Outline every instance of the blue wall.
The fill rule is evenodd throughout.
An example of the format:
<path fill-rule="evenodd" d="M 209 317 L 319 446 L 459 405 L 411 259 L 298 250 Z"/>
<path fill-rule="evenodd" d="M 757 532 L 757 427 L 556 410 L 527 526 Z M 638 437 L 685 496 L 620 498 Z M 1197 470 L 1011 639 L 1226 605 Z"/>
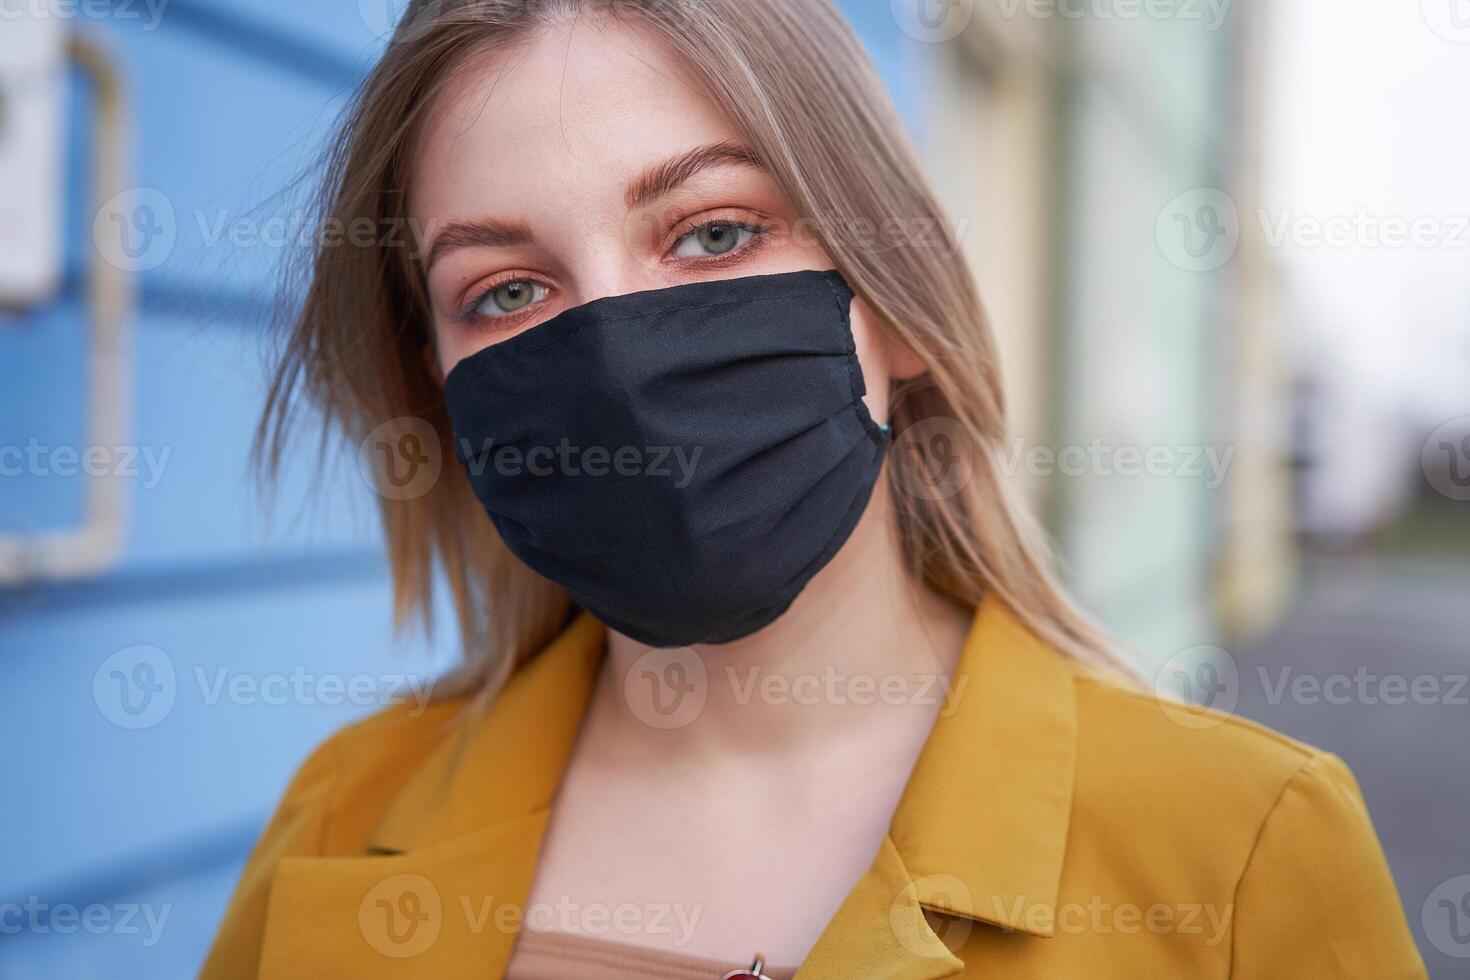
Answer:
<path fill-rule="evenodd" d="M 427 678 L 449 661 L 453 640 L 393 639 L 373 499 L 348 457 L 330 461 L 316 505 L 302 509 L 320 461 L 308 443 L 288 460 L 275 509 L 263 509 L 247 472 L 247 451 L 263 392 L 263 332 L 278 247 L 234 247 L 214 234 L 218 223 L 291 216 L 291 204 L 277 194 L 313 155 L 346 94 L 381 42 L 370 25 L 373 4 L 171 0 L 155 25 L 141 3 L 113 6 L 113 15 L 76 24 L 105 44 L 127 78 L 133 123 L 133 185 L 157 191 L 172 210 L 178 239 L 164 261 L 141 275 L 141 309 L 135 320 L 134 423 L 129 443 L 163 465 L 130 480 L 133 505 L 125 556 L 117 569 L 94 581 L 0 591 L 0 687 L 4 700 L 0 777 L 8 802 L 0 811 L 0 977 L 187 977 L 197 969 L 249 847 L 294 767 L 316 742 L 375 703 L 344 703 L 328 685 L 366 679 L 394 694 L 404 674 Z M 67 291 L 55 304 L 0 323 L 0 447 L 84 448 L 86 329 L 79 288 L 93 245 L 86 181 L 88 93 L 79 82 L 72 99 Z M 81 518 L 83 482 L 39 469 L 0 479 L 0 532 L 68 527 Z M 917 97 L 901 68 L 908 56 L 883 4 L 852 3 L 857 22 L 905 104 Z M 151 681 L 153 701 L 120 680 Z M 232 696 L 220 682 L 248 685 Z"/>

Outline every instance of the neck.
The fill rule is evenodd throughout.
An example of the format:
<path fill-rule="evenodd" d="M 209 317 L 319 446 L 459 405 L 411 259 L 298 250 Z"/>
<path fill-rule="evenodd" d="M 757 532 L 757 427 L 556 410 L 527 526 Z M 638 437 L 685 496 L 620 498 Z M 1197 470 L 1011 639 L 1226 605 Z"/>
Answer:
<path fill-rule="evenodd" d="M 729 644 L 657 651 L 615 632 L 610 633 L 608 656 L 592 720 L 602 732 L 621 729 L 621 736 L 677 756 L 799 751 L 803 741 L 847 746 L 927 733 L 950 697 L 950 679 L 969 629 L 971 614 L 923 585 L 905 567 L 885 481 L 880 481 L 863 519 L 835 559 L 815 577 L 783 616 L 759 632 Z"/>

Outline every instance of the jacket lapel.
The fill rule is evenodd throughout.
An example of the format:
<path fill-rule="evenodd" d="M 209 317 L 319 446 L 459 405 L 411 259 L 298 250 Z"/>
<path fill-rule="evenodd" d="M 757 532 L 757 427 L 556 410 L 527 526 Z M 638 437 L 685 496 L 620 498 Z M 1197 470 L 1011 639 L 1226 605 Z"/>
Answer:
<path fill-rule="evenodd" d="M 799 980 L 848 980 L 854 976 L 879 980 L 936 980 L 958 974 L 964 964 L 948 949 L 927 918 L 912 877 L 890 838 L 886 838 L 873 864 L 850 893 L 797 974 Z"/>
<path fill-rule="evenodd" d="M 965 965 L 955 955 L 977 922 L 1040 938 L 1051 936 L 1069 824 L 1076 751 L 1075 666 L 1045 646 L 996 601 L 986 601 L 979 611 L 951 685 L 952 696 L 926 743 L 896 811 L 882 851 L 829 924 L 797 980 L 858 976 L 918 980 L 956 975 Z"/>
<path fill-rule="evenodd" d="M 272 882 L 261 965 L 262 977 L 393 977 L 501 976 L 513 947 L 554 795 L 577 735 L 606 641 L 602 627 L 583 613 L 544 650 L 515 673 L 498 699 L 485 711 L 464 710 L 448 721 L 444 736 L 389 804 L 359 854 L 344 856 L 287 858 L 280 862 Z"/>
<path fill-rule="evenodd" d="M 283 859 L 273 881 L 261 962 L 261 977 L 411 977 L 502 976 L 519 926 L 518 911 L 530 884 L 546 817 L 544 812 L 503 820 L 482 831 L 406 854 L 368 857 Z"/>

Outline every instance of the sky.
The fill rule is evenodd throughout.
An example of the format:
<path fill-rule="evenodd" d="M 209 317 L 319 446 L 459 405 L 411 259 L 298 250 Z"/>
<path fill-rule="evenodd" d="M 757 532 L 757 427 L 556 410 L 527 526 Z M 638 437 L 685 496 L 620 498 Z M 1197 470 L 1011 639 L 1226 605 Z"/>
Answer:
<path fill-rule="evenodd" d="M 1325 347 L 1364 393 L 1434 421 L 1470 412 L 1470 0 L 1293 0 L 1268 4 L 1276 19 L 1267 126 L 1263 225 L 1289 242 L 1277 251 L 1299 307 L 1298 326 L 1314 351 Z M 1346 246 L 1311 245 L 1312 223 L 1332 221 L 1346 233 Z M 1427 245 L 1390 246 L 1395 221 L 1402 227 L 1418 220 Z"/>
<path fill-rule="evenodd" d="M 1365 531 L 1421 490 L 1420 455 L 1430 430 L 1470 413 L 1470 0 L 1267 0 L 1274 22 L 1267 83 L 1261 228 L 1270 238 L 1288 292 L 1295 356 L 1317 372 L 1325 397 L 1315 431 L 1322 468 L 1308 486 L 1308 522 L 1322 529 Z"/>

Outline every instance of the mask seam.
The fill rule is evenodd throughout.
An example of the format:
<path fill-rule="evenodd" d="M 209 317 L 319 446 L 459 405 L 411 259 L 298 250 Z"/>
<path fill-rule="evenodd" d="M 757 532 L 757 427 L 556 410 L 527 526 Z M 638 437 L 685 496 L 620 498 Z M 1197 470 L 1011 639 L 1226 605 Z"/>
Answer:
<path fill-rule="evenodd" d="M 886 435 L 871 414 L 862 398 L 866 385 L 865 379 L 860 386 L 858 379 L 862 370 L 857 355 L 855 336 L 852 328 L 850 308 L 851 299 L 845 304 L 830 277 L 823 279 L 838 310 L 845 332 L 844 339 L 846 343 L 845 362 L 853 399 L 850 404 L 869 436 L 882 442 L 886 441 Z"/>

